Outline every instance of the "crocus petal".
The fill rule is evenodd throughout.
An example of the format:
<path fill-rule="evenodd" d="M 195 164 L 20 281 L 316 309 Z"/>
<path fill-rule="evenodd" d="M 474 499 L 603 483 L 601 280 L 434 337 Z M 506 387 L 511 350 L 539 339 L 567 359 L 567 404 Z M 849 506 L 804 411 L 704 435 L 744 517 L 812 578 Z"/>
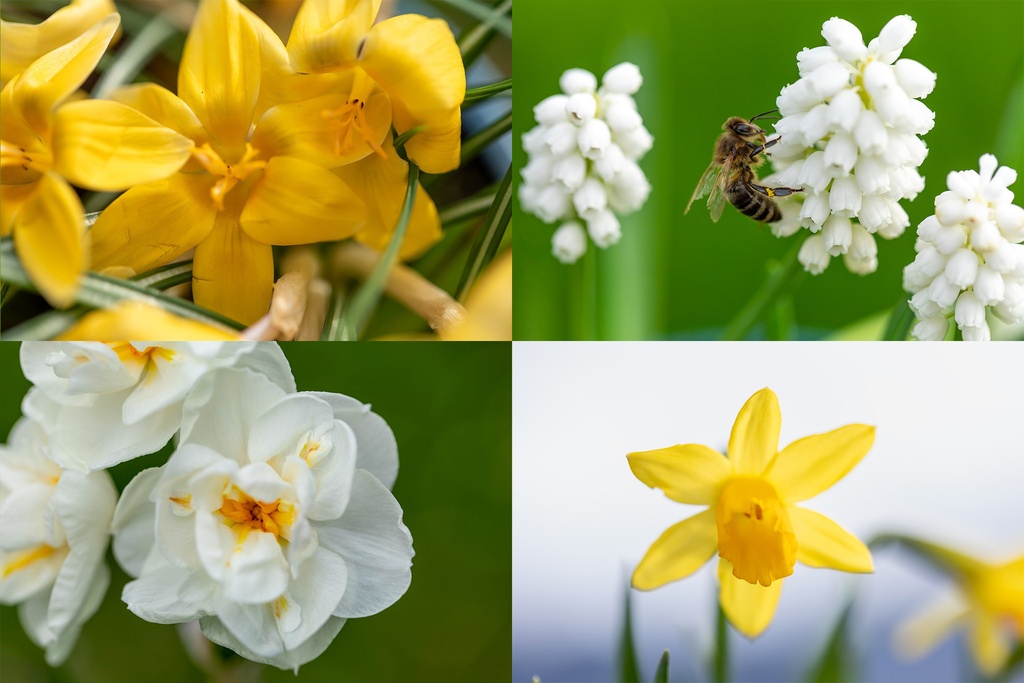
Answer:
<path fill-rule="evenodd" d="M 823 434 L 809 436 L 795 441 L 780 452 L 769 473 L 770 478 L 782 498 L 791 503 L 808 499 L 826 490 L 849 473 L 871 448 L 875 435 L 875 427 L 866 425 L 851 424 Z"/>
<path fill-rule="evenodd" d="M 35 61 L 22 73 L 14 87 L 13 99 L 16 108 L 29 126 L 41 137 L 49 130 L 50 111 L 59 103 L 75 92 L 92 72 L 118 27 L 120 19 L 118 14 L 110 14 L 75 39 L 44 55 Z"/>
<path fill-rule="evenodd" d="M 729 621 L 736 629 L 749 638 L 755 638 L 767 628 L 774 615 L 781 590 L 782 580 L 773 581 L 769 587 L 749 583 L 733 576 L 731 563 L 720 558 L 718 570 L 720 584 L 720 603 Z"/>
<path fill-rule="evenodd" d="M 367 35 L 359 59 L 359 64 L 388 94 L 393 102 L 400 102 L 413 121 L 420 122 L 430 121 L 460 106 L 465 98 L 466 82 L 462 57 L 451 30 L 445 21 L 414 14 L 403 14 L 383 21 L 373 26 Z"/>
<path fill-rule="evenodd" d="M 59 336 L 58 340 L 82 340 L 99 341 L 115 339 L 139 339 L 149 337 L 160 339 L 223 341 L 239 340 L 239 335 L 226 329 L 183 318 L 147 304 L 124 301 L 110 308 L 90 312 Z"/>
<path fill-rule="evenodd" d="M 51 172 L 41 177 L 34 193 L 27 197 L 16 214 L 14 236 L 15 247 L 22 264 L 32 282 L 53 306 L 62 307 L 71 303 L 80 285 L 80 279 L 86 267 L 84 213 L 80 200 L 72 188 L 59 176 Z"/>
<path fill-rule="evenodd" d="M 101 100 L 84 100 L 63 105 L 55 112 L 53 137 L 54 169 L 77 186 L 98 191 L 116 191 L 165 177 L 178 170 L 190 157 L 191 140 L 120 103 Z"/>
<path fill-rule="evenodd" d="M 652 590 L 673 581 L 681 579 L 694 573 L 712 557 L 717 549 L 717 530 L 714 510 L 709 509 L 672 526 L 661 535 L 650 547 L 632 575 L 632 587 L 642 590 Z"/>
<path fill-rule="evenodd" d="M 38 179 L 38 175 L 32 184 L 16 185 L 4 185 L 0 190 L 0 216 L 2 216 L 2 227 L 0 227 L 0 236 L 7 237 L 12 233 L 16 215 L 18 211 L 37 189 L 34 183 Z"/>
<path fill-rule="evenodd" d="M 241 216 L 241 225 L 250 238 L 266 244 L 290 245 L 339 240 L 349 237 L 365 224 L 367 217 L 366 205 L 348 185 L 330 172 L 306 161 L 289 157 L 273 157 L 269 162 L 253 188 Z"/>
<path fill-rule="evenodd" d="M 259 93 L 260 75 L 260 52 L 258 38 L 250 23 L 242 13 L 237 0 L 202 0 L 186 42 L 179 69 L 178 96 L 190 107 L 212 138 L 224 158 L 239 158 L 243 154 Z"/>
<path fill-rule="evenodd" d="M 294 22 L 287 46 L 292 66 L 298 72 L 309 73 L 349 64 L 356 59 L 360 45 L 370 29 L 379 10 L 381 0 L 310 0 L 302 4 Z"/>
<path fill-rule="evenodd" d="M 357 195 L 366 199 L 369 213 L 366 225 L 356 236 L 357 240 L 379 251 L 384 251 L 393 234 L 403 205 L 408 185 L 408 164 L 389 146 L 387 159 L 383 159 L 378 155 L 370 155 L 358 163 L 336 168 L 333 172 L 350 186 Z M 403 260 L 415 258 L 440 239 L 442 235 L 437 209 L 421 183 L 417 190 L 413 211 L 399 254 Z"/>
<path fill-rule="evenodd" d="M 73 0 L 70 4 L 57 10 L 45 20 L 37 24 L 0 21 L 0 80 L 5 84 L 39 58 L 76 38 L 85 30 L 117 10 L 112 0 Z"/>
<path fill-rule="evenodd" d="M 397 477 L 398 465 L 397 443 L 391 429 L 383 418 L 371 411 L 371 406 L 344 395 L 331 393 L 309 392 L 309 394 L 329 404 L 332 408 L 336 419 L 345 422 L 355 435 L 357 448 L 357 456 L 356 467 L 367 471 L 377 478 L 386 488 L 391 489 Z"/>
<path fill-rule="evenodd" d="M 857 573 L 869 573 L 873 571 L 873 564 L 870 552 L 864 543 L 827 517 L 816 512 L 802 508 L 791 506 L 787 509 L 798 543 L 797 560 L 810 567 L 822 567 Z"/>
<path fill-rule="evenodd" d="M 334 616 L 349 617 L 360 617 L 378 613 L 398 600 L 407 590 L 411 581 L 411 565 L 414 554 L 411 535 L 402 522 L 402 509 L 392 494 L 375 478 L 364 470 L 356 470 L 354 478 L 351 503 L 339 519 L 315 523 L 320 544 L 344 558 L 348 571 L 348 584 L 340 601 L 333 610 Z"/>
<path fill-rule="evenodd" d="M 186 137 L 198 146 L 208 141 L 208 137 L 199 120 L 185 102 L 165 88 L 153 83 L 140 83 L 121 87 L 111 92 L 109 98 L 132 108 L 149 118 Z"/>
<path fill-rule="evenodd" d="M 472 286 L 465 302 L 467 314 L 460 322 L 438 331 L 442 339 L 448 341 L 511 341 L 513 333 L 513 306 L 512 302 L 513 280 L 512 248 L 499 255 Z"/>
<path fill-rule="evenodd" d="M 1012 649 L 1001 631 L 1001 625 L 998 617 L 979 609 L 974 615 L 974 622 L 968 634 L 968 643 L 974 660 L 980 671 L 988 675 L 993 675 L 1001 670 L 1009 657 Z"/>
<path fill-rule="evenodd" d="M 394 126 L 399 133 L 403 133 L 419 125 L 424 129 L 412 136 L 404 145 L 409 158 L 427 173 L 444 173 L 459 167 L 461 147 L 461 108 L 457 107 L 428 121 L 418 123 L 399 101 L 393 104 Z"/>
<path fill-rule="evenodd" d="M 93 268 L 98 269 L 114 266 L 125 266 L 138 273 L 168 263 L 206 239 L 212 230 L 217 212 L 210 199 L 209 191 L 215 181 L 211 177 L 177 173 L 167 178 L 131 188 L 119 197 L 102 212 L 90 232 L 93 246 Z"/>
<path fill-rule="evenodd" d="M 781 414 L 777 397 L 771 389 L 764 388 L 750 397 L 741 409 L 733 426 L 728 447 L 728 455 L 734 471 L 740 474 L 760 474 L 767 468 L 777 453 L 779 434 L 781 427 Z"/>
<path fill-rule="evenodd" d="M 218 213 L 213 231 L 196 247 L 193 263 L 193 292 L 195 302 L 245 324 L 251 324 L 268 311 L 273 285 L 274 268 L 272 250 L 269 244 L 257 241 L 250 237 L 238 222 L 237 215 L 229 209 Z"/>
<path fill-rule="evenodd" d="M 662 489 L 666 496 L 680 503 L 700 505 L 711 505 L 715 500 L 718 488 L 724 479 L 732 473 L 728 460 L 719 453 L 705 446 L 693 444 L 687 444 L 661 449 L 631 453 L 627 455 L 630 468 L 638 479 L 650 487 Z"/>

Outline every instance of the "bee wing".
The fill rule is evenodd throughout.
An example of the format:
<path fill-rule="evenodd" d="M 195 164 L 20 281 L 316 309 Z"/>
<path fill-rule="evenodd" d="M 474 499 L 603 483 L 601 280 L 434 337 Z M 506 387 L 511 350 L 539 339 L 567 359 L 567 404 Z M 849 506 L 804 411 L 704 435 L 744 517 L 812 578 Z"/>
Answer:
<path fill-rule="evenodd" d="M 726 197 L 725 188 L 731 172 L 731 167 L 733 159 L 733 154 L 730 154 L 721 166 L 721 170 L 717 177 L 708 200 L 708 206 L 711 218 L 713 222 L 718 222 L 723 212 Z"/>
<path fill-rule="evenodd" d="M 718 182 L 722 168 L 722 165 L 712 162 L 705 171 L 698 184 L 684 211 L 684 214 L 688 213 L 695 200 L 709 193 Z"/>

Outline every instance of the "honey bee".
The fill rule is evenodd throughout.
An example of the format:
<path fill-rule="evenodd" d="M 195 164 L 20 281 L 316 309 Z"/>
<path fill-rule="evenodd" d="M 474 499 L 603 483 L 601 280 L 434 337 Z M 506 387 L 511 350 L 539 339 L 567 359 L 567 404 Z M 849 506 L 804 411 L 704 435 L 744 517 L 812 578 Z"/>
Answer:
<path fill-rule="evenodd" d="M 772 198 L 786 196 L 799 192 L 803 188 L 767 187 L 759 184 L 754 168 L 763 162 L 765 156 L 757 156 L 779 141 L 779 137 L 766 141 L 765 132 L 753 123 L 756 119 L 777 112 L 773 109 L 746 120 L 740 117 L 730 117 L 723 126 L 724 133 L 717 140 L 712 162 L 702 176 L 684 212 L 688 212 L 694 201 L 710 192 L 707 204 L 713 221 L 717 222 L 721 216 L 726 198 L 740 212 L 760 222 L 774 222 L 781 219 L 782 212 Z"/>

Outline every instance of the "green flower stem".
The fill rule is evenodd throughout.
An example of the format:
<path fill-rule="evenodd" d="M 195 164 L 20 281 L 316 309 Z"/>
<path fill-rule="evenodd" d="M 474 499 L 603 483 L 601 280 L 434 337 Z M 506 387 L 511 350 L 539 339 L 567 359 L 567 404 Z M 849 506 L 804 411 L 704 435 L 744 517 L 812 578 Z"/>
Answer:
<path fill-rule="evenodd" d="M 714 665 L 714 680 L 717 683 L 727 683 L 728 679 L 728 630 L 724 611 L 720 604 L 716 602 L 717 609 L 716 628 L 716 647 Z"/>
<path fill-rule="evenodd" d="M 397 262 L 399 248 L 403 240 L 410 221 L 419 182 L 419 167 L 409 161 L 409 176 L 407 190 L 402 210 L 388 246 L 377 265 L 354 296 L 350 307 L 344 316 L 342 336 L 347 340 L 356 340 L 365 328 L 382 294 L 392 267 Z"/>
<path fill-rule="evenodd" d="M 669 683 L 669 674 L 668 676 L 670 655 L 669 650 L 665 650 L 658 664 L 653 681 L 656 683 Z"/>
<path fill-rule="evenodd" d="M 464 99 L 463 105 L 479 101 L 504 92 L 512 90 L 512 78 L 487 85 L 481 86 L 467 90 Z"/>
<path fill-rule="evenodd" d="M 510 17 L 505 16 L 507 11 L 500 6 L 495 8 L 475 0 L 434 0 L 439 4 L 447 4 L 482 22 L 493 27 L 507 37 L 512 39 L 512 21 Z"/>
<path fill-rule="evenodd" d="M 510 111 L 506 116 L 490 125 L 489 127 L 475 135 L 463 143 L 461 154 L 461 165 L 472 159 L 485 148 L 512 128 L 512 115 Z"/>
<path fill-rule="evenodd" d="M 904 297 L 894 308 L 888 319 L 887 325 L 882 337 L 883 340 L 906 340 L 910 329 L 916 318 L 913 312 L 910 308 L 907 300 Z"/>
<path fill-rule="evenodd" d="M 160 49 L 163 44 L 177 33 L 177 28 L 170 23 L 164 14 L 156 14 L 144 27 L 132 41 L 119 52 L 115 60 L 103 75 L 92 92 L 92 97 L 98 99 L 106 98 L 115 89 L 133 80 Z"/>
<path fill-rule="evenodd" d="M 635 650 L 631 611 L 631 588 L 627 583 L 624 610 L 623 625 L 619 648 L 619 683 L 638 683 L 640 679 L 638 662 Z"/>
<path fill-rule="evenodd" d="M 779 265 L 769 275 L 753 297 L 739 311 L 728 324 L 721 335 L 722 340 L 743 340 L 751 329 L 780 298 L 789 295 L 803 279 L 805 273 L 800 266 L 797 256 L 803 240 L 794 240 L 792 247 L 785 255 Z"/>
<path fill-rule="evenodd" d="M 571 281 L 570 307 L 569 316 L 573 323 L 572 338 L 576 340 L 598 340 L 596 319 L 597 305 L 597 257 L 595 245 L 591 244 L 576 266 L 572 267 L 575 276 Z"/>
<path fill-rule="evenodd" d="M 492 261 L 511 218 L 512 200 L 512 170 L 510 166 L 496 193 L 495 198 L 489 209 L 482 227 L 478 232 L 470 251 L 470 255 L 456 291 L 457 300 L 464 303 L 470 288 L 488 264 Z"/>
<path fill-rule="evenodd" d="M 404 152 L 404 146 L 407 141 L 415 135 L 423 131 L 425 126 L 415 126 L 394 138 L 393 144 L 396 149 Z"/>
<path fill-rule="evenodd" d="M 321 341 L 348 341 L 344 336 L 345 331 L 343 321 L 346 310 L 346 304 L 347 300 L 345 288 L 335 284 L 333 290 L 328 312 L 321 336 Z"/>

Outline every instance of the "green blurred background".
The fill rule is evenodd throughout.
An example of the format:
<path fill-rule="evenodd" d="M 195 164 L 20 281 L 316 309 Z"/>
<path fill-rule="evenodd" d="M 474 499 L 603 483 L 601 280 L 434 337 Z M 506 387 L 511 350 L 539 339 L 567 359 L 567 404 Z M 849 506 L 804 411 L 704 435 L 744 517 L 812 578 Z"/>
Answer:
<path fill-rule="evenodd" d="M 413 581 L 408 593 L 389 609 L 372 617 L 349 620 L 325 654 L 300 669 L 300 681 L 497 681 L 511 678 L 511 346 L 497 343 L 283 344 L 299 389 L 345 393 L 371 405 L 393 428 L 399 445 L 400 471 L 394 490 L 414 539 Z M 129 613 L 119 597 L 127 576 L 117 568 L 100 612 L 88 622 L 69 661 L 57 670 L 46 667 L 42 651 L 26 638 L 14 607 L 0 607 L 0 679 L 5 683 L 48 681 L 197 681 L 204 676 L 188 659 L 174 627 L 148 623 Z M 6 436 L 19 414 L 20 400 L 30 385 L 20 374 L 17 343 L 0 343 L 0 364 L 5 390 L 0 398 L 0 434 Z M 160 453 L 119 465 L 111 472 L 120 491 L 138 470 L 166 461 Z M 295 681 L 294 674 L 264 666 L 262 681 Z"/>
<path fill-rule="evenodd" d="M 980 155 L 990 152 L 1024 176 L 1024 3 L 1018 1 L 803 2 L 741 3 L 648 0 L 626 3 L 607 0 L 517 0 L 513 63 L 516 76 L 514 166 L 521 169 L 526 159 L 518 136 L 533 127 L 532 106 L 558 90 L 558 76 L 569 67 L 583 67 L 599 76 L 622 60 L 638 64 L 646 80 L 636 99 L 656 143 L 641 163 L 654 189 L 645 208 L 622 221 L 622 241 L 604 252 L 590 243 L 586 257 L 570 267 L 558 263 L 549 252 L 554 227 L 516 209 L 515 339 L 572 339 L 713 338 L 764 282 L 767 261 L 785 254 L 795 238 L 780 239 L 729 207 L 716 225 L 700 205 L 684 217 L 683 209 L 708 162 L 723 121 L 733 115 L 749 117 L 774 107 L 780 88 L 798 79 L 795 55 L 803 48 L 824 45 L 821 23 L 836 15 L 855 23 L 869 42 L 893 15 L 908 13 L 918 24 L 917 33 L 903 53 L 937 73 L 937 86 L 924 102 L 936 113 L 936 127 L 924 137 L 930 153 L 920 170 L 928 184 L 915 202 L 902 201 L 912 226 L 896 241 L 879 240 L 879 271 L 866 277 L 851 274 L 837 258 L 821 276 L 805 278 L 792 299 L 798 338 L 819 338 L 866 317 L 886 311 L 908 297 L 902 290 L 902 268 L 913 260 L 915 226 L 929 214 L 950 170 L 976 169 Z M 1024 180 L 1014 184 L 1019 204 Z"/>

